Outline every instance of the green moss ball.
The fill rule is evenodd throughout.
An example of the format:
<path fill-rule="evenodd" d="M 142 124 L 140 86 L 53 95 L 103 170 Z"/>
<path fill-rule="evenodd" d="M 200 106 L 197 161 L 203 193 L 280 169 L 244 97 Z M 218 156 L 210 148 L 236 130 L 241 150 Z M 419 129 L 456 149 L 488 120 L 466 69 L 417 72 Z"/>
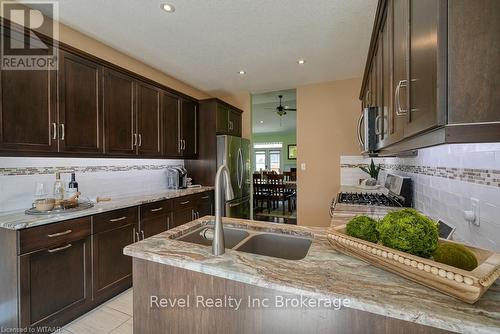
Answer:
<path fill-rule="evenodd" d="M 378 240 L 378 233 L 376 227 L 377 221 L 367 216 L 360 215 L 353 218 L 347 223 L 346 228 L 346 233 L 350 236 L 358 238 L 367 241 L 376 243 Z"/>
<path fill-rule="evenodd" d="M 379 238 L 383 245 L 395 249 L 422 257 L 428 258 L 432 256 L 438 245 L 438 230 L 437 223 L 413 209 L 408 208 L 401 210 L 388 213 L 377 225 L 377 230 L 379 233 Z"/>
<path fill-rule="evenodd" d="M 468 249 L 462 245 L 449 243 L 440 243 L 433 256 L 433 259 L 438 262 L 442 263 L 458 268 L 470 271 L 476 268 L 478 265 L 477 259 L 473 253 Z"/>

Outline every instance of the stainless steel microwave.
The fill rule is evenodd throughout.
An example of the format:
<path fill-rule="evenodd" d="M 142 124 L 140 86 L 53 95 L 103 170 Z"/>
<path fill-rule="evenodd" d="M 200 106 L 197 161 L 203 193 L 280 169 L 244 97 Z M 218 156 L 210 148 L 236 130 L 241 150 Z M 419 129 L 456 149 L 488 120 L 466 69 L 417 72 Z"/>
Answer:
<path fill-rule="evenodd" d="M 358 121 L 357 131 L 357 135 L 359 143 L 361 147 L 363 154 L 370 154 L 374 152 L 376 148 L 376 141 L 377 137 L 376 132 L 376 120 L 378 112 L 378 107 L 367 107 L 363 109 L 363 110 Z"/>

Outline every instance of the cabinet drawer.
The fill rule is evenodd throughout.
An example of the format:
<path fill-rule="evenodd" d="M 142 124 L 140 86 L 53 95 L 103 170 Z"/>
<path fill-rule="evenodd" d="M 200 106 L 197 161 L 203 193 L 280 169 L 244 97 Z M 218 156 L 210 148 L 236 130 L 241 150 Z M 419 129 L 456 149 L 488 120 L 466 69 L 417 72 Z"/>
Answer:
<path fill-rule="evenodd" d="M 160 201 L 152 203 L 141 205 L 140 210 L 140 219 L 142 220 L 157 217 L 168 215 L 171 211 L 172 207 L 172 201 L 170 200 L 163 200 L 165 201 Z"/>
<path fill-rule="evenodd" d="M 192 195 L 188 195 L 190 196 L 185 196 L 173 199 L 173 209 L 176 210 L 181 210 L 185 208 L 193 207 L 195 204 L 195 202 L 196 198 Z"/>
<path fill-rule="evenodd" d="M 199 204 L 201 204 L 214 201 L 213 200 L 213 192 L 211 191 L 207 191 L 209 192 L 206 192 L 194 195 L 196 196 L 196 202 Z"/>
<path fill-rule="evenodd" d="M 137 215 L 138 207 L 132 207 L 130 208 L 122 209 L 114 211 L 108 212 L 94 216 L 93 221 L 93 234 L 117 228 L 123 226 L 137 223 Z"/>
<path fill-rule="evenodd" d="M 20 245 L 19 250 L 19 254 L 23 254 L 37 250 L 46 248 L 76 240 L 82 239 L 90 235 L 91 231 L 90 224 L 90 216 L 77 219 L 71 220 L 26 229 L 19 231 L 19 239 Z"/>

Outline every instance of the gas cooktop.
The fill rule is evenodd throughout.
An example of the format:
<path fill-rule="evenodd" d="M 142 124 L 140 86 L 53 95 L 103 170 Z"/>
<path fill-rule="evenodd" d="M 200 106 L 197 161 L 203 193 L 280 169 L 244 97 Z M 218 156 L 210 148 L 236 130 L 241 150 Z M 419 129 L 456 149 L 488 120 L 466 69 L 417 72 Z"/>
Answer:
<path fill-rule="evenodd" d="M 398 207 L 404 206 L 394 198 L 393 198 L 381 193 L 363 193 L 345 192 L 341 192 L 338 197 L 337 203 L 349 204 L 360 205 L 373 205 L 377 206 Z"/>

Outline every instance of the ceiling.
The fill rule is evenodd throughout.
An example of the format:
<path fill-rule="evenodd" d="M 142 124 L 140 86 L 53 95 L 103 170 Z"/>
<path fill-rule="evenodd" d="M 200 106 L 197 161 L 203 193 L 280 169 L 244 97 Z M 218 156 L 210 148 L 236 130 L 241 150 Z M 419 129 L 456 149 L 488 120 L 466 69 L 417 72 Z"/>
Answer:
<path fill-rule="evenodd" d="M 296 111 L 287 111 L 287 114 L 281 117 L 277 115 L 275 109 L 279 104 L 279 100 L 278 95 L 283 95 L 282 105 L 291 108 L 296 108 L 296 90 L 294 89 L 288 90 L 276 91 L 252 95 L 252 131 L 254 134 L 265 133 L 285 133 L 296 132 Z"/>
<path fill-rule="evenodd" d="M 343 79 L 361 76 L 366 58 L 376 8 L 377 0 L 316 0 L 312 1 L 296 0 L 212 0 L 208 1 L 192 0 L 167 0 L 176 7 L 175 13 L 166 13 L 160 9 L 161 0 L 60 0 L 59 5 L 59 19 L 63 23 L 183 81 L 212 94 L 242 91 L 261 92 L 319 82 Z M 299 58 L 306 59 L 306 64 L 301 66 L 296 63 Z M 239 70 L 244 70 L 248 73 L 243 76 L 238 74 Z"/>

